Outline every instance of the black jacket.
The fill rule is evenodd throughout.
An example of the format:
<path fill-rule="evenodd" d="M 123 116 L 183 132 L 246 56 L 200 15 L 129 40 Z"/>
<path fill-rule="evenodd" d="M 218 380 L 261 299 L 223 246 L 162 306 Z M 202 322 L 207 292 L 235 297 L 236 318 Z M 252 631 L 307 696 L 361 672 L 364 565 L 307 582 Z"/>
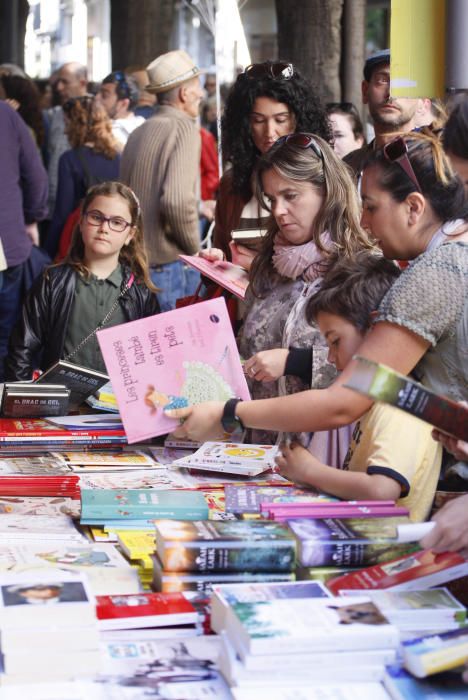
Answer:
<path fill-rule="evenodd" d="M 7 381 L 30 380 L 34 369 L 38 366 L 37 357 L 42 353 L 39 366 L 44 370 L 62 358 L 67 329 L 74 298 L 77 276 L 77 272 L 70 266 L 66 264 L 50 268 L 35 281 L 24 303 L 21 316 L 10 337 L 9 350 L 5 366 L 5 377 Z M 145 285 L 134 282 L 119 302 L 123 312 L 129 322 L 159 313 L 160 309 L 156 294 L 150 291 Z M 124 287 L 130 276 L 130 271 L 125 267 L 123 285 Z"/>

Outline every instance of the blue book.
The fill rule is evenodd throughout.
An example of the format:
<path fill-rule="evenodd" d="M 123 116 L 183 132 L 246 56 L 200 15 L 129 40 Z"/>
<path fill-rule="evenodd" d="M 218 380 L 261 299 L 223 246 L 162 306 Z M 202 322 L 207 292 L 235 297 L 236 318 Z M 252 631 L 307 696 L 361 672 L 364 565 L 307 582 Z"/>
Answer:
<path fill-rule="evenodd" d="M 99 524 L 113 520 L 142 520 L 161 519 L 198 520 L 208 518 L 208 506 L 203 494 L 197 491 L 168 490 L 164 491 L 153 489 L 81 489 L 81 516 L 83 521 Z"/>
<path fill-rule="evenodd" d="M 397 666 L 391 666 L 386 669 L 383 683 L 392 700 L 466 700 L 468 691 L 468 686 L 463 682 L 460 672 L 447 672 L 441 673 L 426 679 L 419 679 L 415 678 L 405 670 Z"/>

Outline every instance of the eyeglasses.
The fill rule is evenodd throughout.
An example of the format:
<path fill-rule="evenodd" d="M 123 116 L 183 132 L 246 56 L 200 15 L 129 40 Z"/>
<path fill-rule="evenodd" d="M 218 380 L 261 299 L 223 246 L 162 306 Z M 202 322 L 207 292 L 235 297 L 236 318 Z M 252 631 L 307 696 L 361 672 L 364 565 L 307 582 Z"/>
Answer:
<path fill-rule="evenodd" d="M 244 75 L 249 78 L 254 79 L 259 79 L 267 77 L 267 78 L 287 80 L 291 79 L 294 75 L 294 69 L 293 64 L 284 62 L 274 62 L 270 63 L 264 63 L 252 64 L 245 68 Z"/>
<path fill-rule="evenodd" d="M 123 233 L 127 228 L 133 225 L 120 217 L 106 217 L 98 210 L 91 210 L 84 213 L 84 217 L 89 225 L 97 227 L 102 226 L 106 221 L 110 230 L 117 233 Z"/>
<path fill-rule="evenodd" d="M 388 161 L 392 163 L 396 163 L 401 167 L 421 194 L 422 190 L 408 155 L 408 148 L 404 138 L 400 136 L 388 143 L 383 148 L 383 154 Z"/>
<path fill-rule="evenodd" d="M 279 137 L 273 146 L 275 146 L 287 143 L 304 149 L 311 148 L 314 152 L 322 161 L 324 160 L 322 151 L 317 141 L 309 134 L 299 132 Z"/>

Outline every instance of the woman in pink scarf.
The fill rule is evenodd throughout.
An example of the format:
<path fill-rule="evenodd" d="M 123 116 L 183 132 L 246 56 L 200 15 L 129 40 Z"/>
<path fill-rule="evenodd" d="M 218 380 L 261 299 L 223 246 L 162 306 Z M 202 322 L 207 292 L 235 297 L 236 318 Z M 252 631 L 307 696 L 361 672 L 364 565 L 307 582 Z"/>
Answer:
<path fill-rule="evenodd" d="M 253 399 L 268 398 L 313 388 L 324 388 L 333 382 L 337 370 L 327 361 L 328 349 L 317 328 L 308 324 L 304 315 L 306 302 L 318 289 L 324 275 L 340 256 L 351 257 L 363 248 L 375 252 L 370 240 L 360 226 L 360 211 L 356 189 L 346 167 L 323 139 L 308 134 L 299 133 L 280 138 L 258 161 L 256 172 L 257 197 L 272 213 L 262 249 L 256 257 L 250 271 L 250 284 L 247 294 L 244 321 L 239 338 L 240 353 L 246 360 L 245 369 Z M 348 447 L 350 431 L 347 427 L 335 432 L 315 433 L 313 437 L 302 435 L 301 440 L 317 456 L 336 466 L 340 466 Z M 252 442 L 274 442 L 278 437 L 275 433 L 255 430 L 249 436 Z"/>

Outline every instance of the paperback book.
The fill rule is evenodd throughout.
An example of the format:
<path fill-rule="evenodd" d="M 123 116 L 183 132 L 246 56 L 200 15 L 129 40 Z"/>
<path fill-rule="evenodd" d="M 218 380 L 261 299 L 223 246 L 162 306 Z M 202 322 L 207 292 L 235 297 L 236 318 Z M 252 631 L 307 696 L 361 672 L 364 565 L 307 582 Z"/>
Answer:
<path fill-rule="evenodd" d="M 177 424 L 176 420 L 167 416 L 164 410 L 183 407 L 209 400 L 225 401 L 234 397 L 249 399 L 249 393 L 224 299 L 215 299 L 99 331 L 97 335 L 114 390 L 129 443 L 133 443 L 170 432 Z"/>
<path fill-rule="evenodd" d="M 84 402 L 87 397 L 94 393 L 103 385 L 109 381 L 109 377 L 104 373 L 63 360 L 60 360 L 45 371 L 35 380 L 34 384 L 61 384 L 66 386 L 70 391 L 70 408 L 76 408 Z"/>
<path fill-rule="evenodd" d="M 301 489 L 294 486 L 256 486 L 228 484 L 224 486 L 225 496 L 226 511 L 239 515 L 246 513 L 250 513 L 260 515 L 260 508 L 262 503 L 267 502 L 272 503 L 309 502 L 313 503 L 336 502 L 339 500 L 334 497 L 309 490 Z"/>
<path fill-rule="evenodd" d="M 195 256 L 179 255 L 179 258 L 185 263 L 196 270 L 239 298 L 244 299 L 249 282 L 248 272 L 243 268 L 228 261 L 211 261 L 199 256 Z"/>
<path fill-rule="evenodd" d="M 156 528 L 156 548 L 157 554 L 165 570 L 174 572 L 189 571 L 207 572 L 212 571 L 226 572 L 230 571 L 245 572 L 251 571 L 260 572 L 290 572 L 294 568 L 296 547 L 294 538 L 287 526 L 269 521 L 202 521 L 192 522 L 161 520 L 155 522 Z"/>
<path fill-rule="evenodd" d="M 231 233 L 231 237 L 234 242 L 250 249 L 258 251 L 267 232 L 266 229 L 252 228 L 247 228 L 243 229 L 234 229 Z"/>
<path fill-rule="evenodd" d="M 165 491 L 149 489 L 81 489 L 81 521 L 86 524 L 97 524 L 111 520 L 143 520 L 159 518 L 173 518 L 179 520 L 197 520 L 208 518 L 208 507 L 203 494 L 197 491 Z"/>
<path fill-rule="evenodd" d="M 327 587 L 336 596 L 341 590 L 356 589 L 367 589 L 418 590 L 441 585 L 458 578 L 468 575 L 468 561 L 460 555 L 454 552 L 448 552 L 437 554 L 429 550 L 419 550 L 387 562 L 368 567 L 333 579 L 327 582 Z"/>
<path fill-rule="evenodd" d="M 441 673 L 426 679 L 419 679 L 414 677 L 399 665 L 394 664 L 388 667 L 382 683 L 390 696 L 391 700 L 466 700 L 467 686 L 462 679 L 460 671 L 447 672 Z"/>
<path fill-rule="evenodd" d="M 423 678 L 440 672 L 454 669 L 463 665 L 468 658 L 468 627 L 448 631 L 440 634 L 426 636 L 416 639 L 404 641 L 402 646 L 403 664 L 408 671 L 418 678 Z"/>
<path fill-rule="evenodd" d="M 0 542 L 6 542 L 10 543 L 15 540 L 29 540 L 33 541 L 62 540 L 78 542 L 85 542 L 86 540 L 76 528 L 71 518 L 66 516 L 55 516 L 37 515 L 25 518 L 20 514 L 18 515 L 14 514 L 0 515 Z"/>
<path fill-rule="evenodd" d="M 195 468 L 196 470 L 222 472 L 246 476 L 256 476 L 271 469 L 275 464 L 274 458 L 278 453 L 278 447 L 274 445 L 241 444 L 220 442 L 206 442 L 194 453 L 176 460 L 171 464 L 176 467 Z"/>
<path fill-rule="evenodd" d="M 435 393 L 409 377 L 398 373 L 390 368 L 356 355 L 357 365 L 345 386 L 368 396 L 378 401 L 388 403 L 409 413 L 429 423 L 444 432 L 468 442 L 468 407 Z"/>
<path fill-rule="evenodd" d="M 193 606 L 182 593 L 139 593 L 131 595 L 110 595 L 98 596 L 96 602 L 96 611 L 100 629 L 106 630 L 113 629 L 122 629 L 166 626 L 167 627 L 198 623 L 198 614 Z M 170 629 L 167 634 L 170 636 Z"/>
<path fill-rule="evenodd" d="M 298 562 L 302 567 L 325 566 L 364 566 L 390 560 L 417 549 L 416 544 L 397 544 L 397 526 L 409 522 L 407 516 L 383 518 L 306 518 L 289 520 L 288 525 L 298 540 Z"/>
<path fill-rule="evenodd" d="M 4 383 L 0 412 L 5 417 L 14 418 L 65 415 L 69 409 L 70 390 L 64 384 L 44 385 L 39 387 L 31 382 Z"/>

